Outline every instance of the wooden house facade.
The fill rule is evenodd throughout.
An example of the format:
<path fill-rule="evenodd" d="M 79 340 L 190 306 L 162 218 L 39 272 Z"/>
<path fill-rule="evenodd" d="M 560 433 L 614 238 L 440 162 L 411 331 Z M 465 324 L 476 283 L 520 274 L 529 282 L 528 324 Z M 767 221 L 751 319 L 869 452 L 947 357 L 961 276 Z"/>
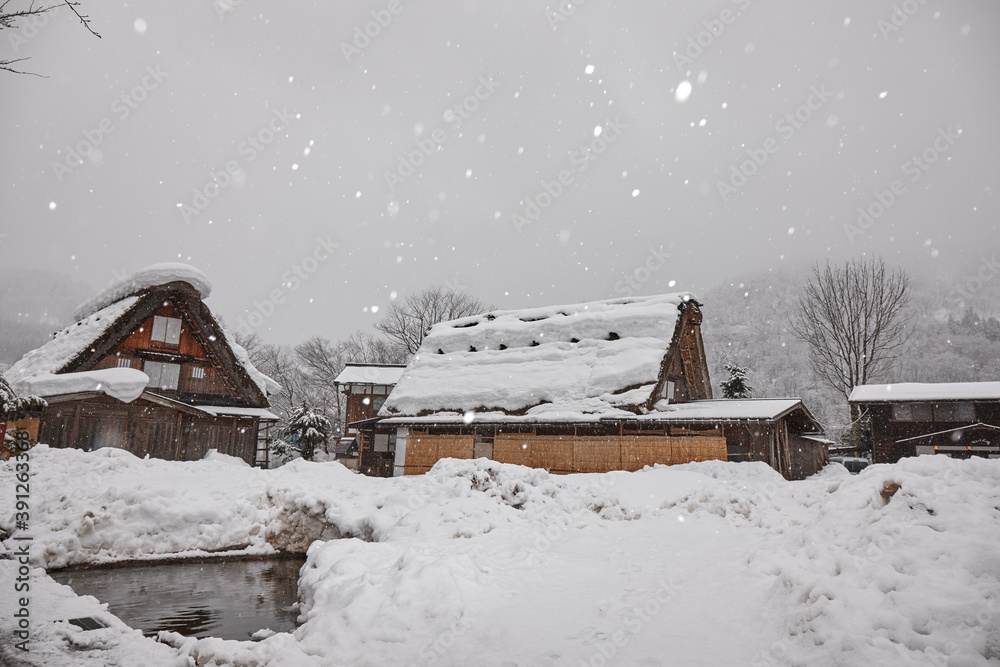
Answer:
<path fill-rule="evenodd" d="M 46 345 L 27 354 L 4 375 L 22 393 L 42 396 L 48 404 L 37 419 L 38 440 L 53 447 L 71 447 L 88 450 L 106 447 L 122 448 L 136 455 L 173 460 L 199 460 L 211 448 L 254 464 L 262 463 L 258 454 L 258 432 L 277 419 L 268 409 L 267 393 L 277 385 L 251 365 L 245 351 L 233 342 L 218 324 L 203 300 L 210 288 L 203 276 L 190 266 L 156 265 L 113 286 L 77 311 L 77 322 L 54 336 Z"/>
<path fill-rule="evenodd" d="M 388 455 L 388 438 L 372 437 L 363 460 L 360 455 L 362 433 L 355 425 L 375 418 L 406 366 L 402 364 L 382 364 L 349 362 L 335 380 L 335 384 L 345 397 L 345 416 L 344 435 L 337 444 L 335 451 L 338 460 L 355 459 L 363 473 L 375 476 L 391 476 L 392 460 Z"/>
<path fill-rule="evenodd" d="M 821 429 L 799 400 L 714 401 L 700 329 L 702 318 L 701 305 L 687 293 L 612 300 L 519 311 L 500 311 L 435 325 L 376 417 L 356 424 L 363 432 L 362 457 L 368 444 L 380 438 L 395 475 L 425 473 L 441 458 L 486 458 L 563 473 L 635 470 L 654 464 L 675 464 L 708 460 L 765 460 L 789 478 L 809 475 L 826 461 L 814 442 L 799 441 L 800 435 Z"/>
<path fill-rule="evenodd" d="M 867 385 L 855 387 L 849 399 L 851 403 L 857 405 L 870 420 L 874 463 L 894 463 L 901 458 L 926 454 L 943 454 L 955 458 L 981 457 L 986 458 L 1000 458 L 1000 382 L 976 382 L 972 383 L 905 383 L 890 385 Z"/>

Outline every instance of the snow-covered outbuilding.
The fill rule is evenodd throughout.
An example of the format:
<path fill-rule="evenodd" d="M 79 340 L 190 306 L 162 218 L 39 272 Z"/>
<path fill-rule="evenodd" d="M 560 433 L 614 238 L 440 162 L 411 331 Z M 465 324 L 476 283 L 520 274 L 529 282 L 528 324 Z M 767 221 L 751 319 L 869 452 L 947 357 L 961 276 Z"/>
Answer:
<path fill-rule="evenodd" d="M 269 411 L 267 395 L 279 389 L 276 383 L 254 367 L 245 351 L 223 330 L 203 301 L 211 293 L 211 284 L 199 270 L 183 264 L 170 263 L 151 266 L 118 281 L 75 310 L 75 323 L 56 333 L 48 343 L 26 354 L 3 375 L 21 394 L 41 396 L 48 403 L 38 418 L 38 440 L 54 447 L 72 447 L 88 450 L 104 447 L 121 447 L 137 455 L 180 460 L 200 459 L 210 448 L 257 464 L 258 430 L 278 418 Z"/>
<path fill-rule="evenodd" d="M 681 293 L 490 313 L 437 324 L 432 328 L 375 418 L 356 424 L 362 429 L 361 466 L 378 467 L 376 459 L 392 459 L 394 475 L 425 473 L 439 458 L 486 458 L 561 472 L 598 472 L 636 469 L 656 463 L 673 464 L 712 459 L 765 460 L 788 477 L 811 475 L 826 457 L 815 454 L 816 442 L 796 441 L 797 434 L 820 431 L 819 426 L 798 399 L 750 401 L 714 401 L 700 328 L 702 317 L 701 306 L 691 294 Z M 795 453 L 806 450 L 818 463 L 794 466 Z"/>
<path fill-rule="evenodd" d="M 334 447 L 337 459 L 352 467 L 357 461 L 359 449 L 359 430 L 351 424 L 374 418 L 406 368 L 405 364 L 388 364 L 347 362 L 343 371 L 335 378 L 335 383 L 346 399 L 345 414 L 344 435 Z M 388 452 L 388 437 L 379 437 L 374 444 L 374 450 Z M 377 461 L 391 474 L 391 460 L 378 456 Z M 373 474 L 377 471 L 369 469 L 366 474 Z M 375 476 L 388 476 L 381 474 Z"/>
<path fill-rule="evenodd" d="M 906 383 L 856 386 L 852 391 L 848 401 L 858 406 L 870 420 L 874 463 L 894 463 L 904 457 L 926 454 L 944 454 L 956 458 L 982 457 L 987 458 L 1000 458 L 1000 382 L 967 382 L 963 383 Z"/>

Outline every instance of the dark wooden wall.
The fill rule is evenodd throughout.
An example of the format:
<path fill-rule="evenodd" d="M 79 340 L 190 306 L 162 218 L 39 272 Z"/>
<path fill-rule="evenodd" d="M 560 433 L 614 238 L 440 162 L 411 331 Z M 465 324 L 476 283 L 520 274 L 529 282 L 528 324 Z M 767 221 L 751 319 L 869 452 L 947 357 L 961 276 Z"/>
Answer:
<path fill-rule="evenodd" d="M 1000 401 L 959 401 L 974 404 L 975 416 L 974 420 L 946 421 L 894 421 L 893 416 L 893 405 L 889 403 L 866 404 L 861 407 L 867 411 L 871 421 L 874 463 L 893 463 L 904 457 L 916 456 L 916 445 L 944 445 L 955 444 L 948 435 L 919 441 L 901 442 L 897 441 L 919 436 L 946 431 L 980 422 L 1000 427 Z"/>
<path fill-rule="evenodd" d="M 258 418 L 203 417 L 160 406 L 141 399 L 125 404 L 107 396 L 50 404 L 42 414 L 38 440 L 53 447 L 72 447 L 88 451 L 104 447 L 114 447 L 124 449 L 140 457 L 146 456 L 170 460 L 199 460 L 210 449 L 215 448 L 221 453 L 241 458 L 252 465 L 254 460 L 259 422 Z"/>

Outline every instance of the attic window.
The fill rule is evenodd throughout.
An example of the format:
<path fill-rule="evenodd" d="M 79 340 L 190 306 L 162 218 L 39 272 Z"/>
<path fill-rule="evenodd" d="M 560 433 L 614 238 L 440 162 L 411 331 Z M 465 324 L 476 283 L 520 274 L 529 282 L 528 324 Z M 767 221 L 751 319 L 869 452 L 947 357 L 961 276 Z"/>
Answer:
<path fill-rule="evenodd" d="M 118 358 L 117 363 L 117 367 L 122 368 L 130 368 L 131 366 L 129 358 Z"/>
<path fill-rule="evenodd" d="M 150 379 L 148 387 L 158 388 L 162 390 L 177 390 L 180 371 L 180 365 L 176 364 L 146 361 L 143 370 Z"/>
<path fill-rule="evenodd" d="M 177 318 L 158 316 L 154 316 L 151 334 L 151 340 L 169 345 L 179 345 L 180 334 L 181 330 L 181 320 Z"/>
<path fill-rule="evenodd" d="M 620 337 L 617 333 L 613 332 L 609 332 L 607 340 L 612 341 L 621 339 L 620 338 Z"/>
<path fill-rule="evenodd" d="M 200 366 L 194 366 L 191 370 L 191 377 L 195 379 L 203 379 L 205 376 L 205 368 Z"/>

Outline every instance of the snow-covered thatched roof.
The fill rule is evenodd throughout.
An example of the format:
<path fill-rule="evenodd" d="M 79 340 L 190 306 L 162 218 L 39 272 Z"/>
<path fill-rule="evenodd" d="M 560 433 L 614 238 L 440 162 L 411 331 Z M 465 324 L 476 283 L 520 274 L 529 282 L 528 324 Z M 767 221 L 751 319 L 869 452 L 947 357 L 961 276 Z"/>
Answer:
<path fill-rule="evenodd" d="M 422 416 L 445 412 L 457 414 L 473 411 L 482 416 L 514 415 L 529 419 L 562 421 L 633 415 L 637 406 L 647 402 L 658 381 L 679 321 L 680 307 L 694 298 L 685 293 L 643 297 L 631 297 L 569 305 L 493 312 L 434 325 L 382 408 L 379 417 Z"/>
<path fill-rule="evenodd" d="M 190 286 L 201 300 L 211 294 L 211 284 L 201 271 L 188 265 L 176 263 L 164 263 L 150 266 L 117 281 L 77 308 L 75 312 L 76 322 L 54 334 L 52 339 L 37 349 L 30 351 L 4 373 L 4 377 L 16 388 L 21 385 L 25 388 L 33 382 L 40 387 L 70 386 L 69 381 L 75 380 L 74 388 L 89 383 L 108 389 L 107 383 L 93 381 L 93 377 L 65 378 L 60 382 L 52 380 L 51 375 L 68 376 L 74 369 L 68 367 L 75 361 L 93 351 L 98 343 L 113 333 L 115 325 L 132 316 L 134 311 L 141 308 L 153 290 L 172 283 L 184 283 Z M 236 343 L 228 333 L 219 329 L 224 336 L 217 343 L 227 345 L 235 359 L 264 396 L 275 393 L 280 387 L 276 382 L 261 372 L 252 364 L 246 351 Z M 132 385 L 138 376 L 133 376 L 129 379 Z M 122 394 L 129 395 L 134 392 L 130 389 Z M 214 328 L 218 326 L 208 314 Z"/>

